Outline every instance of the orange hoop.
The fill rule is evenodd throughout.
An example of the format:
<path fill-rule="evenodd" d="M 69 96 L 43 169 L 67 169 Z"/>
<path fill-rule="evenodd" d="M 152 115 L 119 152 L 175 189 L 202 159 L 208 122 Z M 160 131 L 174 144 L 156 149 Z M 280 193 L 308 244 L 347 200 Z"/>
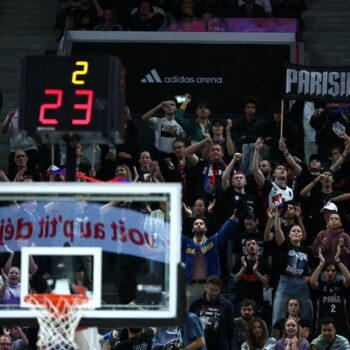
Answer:
<path fill-rule="evenodd" d="M 74 335 L 77 327 L 82 316 L 82 310 L 79 306 L 88 302 L 88 297 L 83 294 L 60 294 L 39 293 L 35 294 L 29 294 L 24 297 L 24 300 L 29 304 L 39 323 L 39 329 L 37 346 L 40 348 L 43 347 L 48 350 L 54 350 L 58 348 L 65 349 L 77 349 L 78 347 L 74 341 Z"/>
<path fill-rule="evenodd" d="M 27 303 L 31 303 L 35 307 L 41 307 L 45 308 L 54 315 L 60 315 L 62 316 L 68 313 L 70 308 L 78 306 L 87 303 L 88 299 L 87 295 L 79 294 L 61 294 L 39 293 L 27 294 L 24 299 Z"/>

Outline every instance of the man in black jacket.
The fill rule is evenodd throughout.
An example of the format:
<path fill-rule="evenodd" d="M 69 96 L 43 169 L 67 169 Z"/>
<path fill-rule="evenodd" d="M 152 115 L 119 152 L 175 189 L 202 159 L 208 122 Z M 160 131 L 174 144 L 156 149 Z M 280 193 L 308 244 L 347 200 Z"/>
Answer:
<path fill-rule="evenodd" d="M 190 311 L 196 314 L 200 319 L 204 328 L 206 344 L 208 350 L 214 350 L 218 349 L 225 350 L 232 350 L 233 330 L 233 307 L 230 301 L 220 294 L 222 282 L 218 276 L 213 275 L 208 277 L 205 287 L 205 291 L 202 297 L 192 302 L 190 306 Z"/>

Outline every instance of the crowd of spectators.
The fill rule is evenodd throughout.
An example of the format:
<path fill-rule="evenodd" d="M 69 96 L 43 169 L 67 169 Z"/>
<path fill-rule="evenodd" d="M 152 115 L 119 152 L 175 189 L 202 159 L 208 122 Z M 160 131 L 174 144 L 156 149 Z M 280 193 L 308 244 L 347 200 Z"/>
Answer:
<path fill-rule="evenodd" d="M 174 22 L 189 22 L 193 20 L 202 20 L 207 22 L 212 18 L 265 18 L 274 17 L 278 18 L 291 17 L 298 17 L 303 5 L 303 0 L 293 2 L 285 0 L 235 0 L 143 0 L 139 1 L 133 0 L 127 1 L 105 0 L 59 0 L 56 13 L 56 27 L 62 31 L 67 30 L 95 30 L 118 31 L 122 30 L 143 31 L 156 31 L 163 30 Z"/>
<path fill-rule="evenodd" d="M 141 148 L 140 132 L 128 106 L 124 111 L 126 142 L 122 145 L 99 145 L 100 160 L 94 164 L 87 154 L 88 145 L 76 145 L 78 181 L 87 181 L 93 177 L 104 181 L 123 178 L 131 182 L 178 182 L 182 184 L 183 198 L 183 259 L 185 263 L 191 315 L 188 321 L 197 333 L 196 343 L 200 349 L 206 341 L 208 349 L 216 349 L 220 341 L 220 349 L 308 349 L 316 349 L 350 349 L 345 337 L 349 337 L 348 288 L 350 284 L 350 219 L 349 215 L 350 193 L 350 112 L 349 105 L 325 102 L 320 105 L 308 102 L 297 102 L 288 110 L 284 111 L 283 125 L 281 106 L 278 102 L 273 105 L 267 118 L 260 115 L 258 98 L 248 95 L 243 102 L 241 118 L 217 119 L 208 100 L 197 98 L 194 118 L 188 115 L 187 108 L 193 103 L 191 95 L 186 94 L 184 103 L 178 105 L 176 99 L 169 97 L 144 114 L 140 122 L 154 131 L 154 146 L 148 149 Z M 64 181 L 64 174 L 56 171 L 66 167 L 58 145 L 53 153 L 47 146 L 38 146 L 35 141 L 18 130 L 18 111 L 10 111 L 2 124 L 2 132 L 11 134 L 8 170 L 0 170 L 0 181 Z M 18 269 L 8 266 L 2 274 L 1 300 L 17 295 Z M 155 208 L 159 217 L 166 217 L 166 207 Z M 141 336 L 135 330 L 130 337 Z M 197 322 L 193 314 L 197 315 L 202 323 Z M 342 347 L 333 347 L 339 343 Z"/>

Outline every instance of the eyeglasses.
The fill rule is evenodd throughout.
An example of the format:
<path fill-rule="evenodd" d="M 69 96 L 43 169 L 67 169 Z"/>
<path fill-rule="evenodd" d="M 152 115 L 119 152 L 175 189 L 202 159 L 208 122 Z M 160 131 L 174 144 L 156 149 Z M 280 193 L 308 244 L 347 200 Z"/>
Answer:
<path fill-rule="evenodd" d="M 329 272 L 336 272 L 336 270 L 334 269 L 327 269 L 324 271 Z"/>
<path fill-rule="evenodd" d="M 25 155 L 16 155 L 15 158 L 24 158 L 27 156 Z"/>

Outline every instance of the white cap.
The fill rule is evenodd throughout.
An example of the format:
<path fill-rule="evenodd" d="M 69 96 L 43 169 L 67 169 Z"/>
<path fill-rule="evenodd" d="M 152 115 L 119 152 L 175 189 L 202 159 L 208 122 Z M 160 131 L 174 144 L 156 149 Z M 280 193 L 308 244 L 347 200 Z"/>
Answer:
<path fill-rule="evenodd" d="M 326 203 L 323 207 L 320 212 L 323 213 L 324 211 L 325 210 L 338 212 L 337 206 L 333 203 L 331 202 L 327 202 L 329 203 Z"/>

